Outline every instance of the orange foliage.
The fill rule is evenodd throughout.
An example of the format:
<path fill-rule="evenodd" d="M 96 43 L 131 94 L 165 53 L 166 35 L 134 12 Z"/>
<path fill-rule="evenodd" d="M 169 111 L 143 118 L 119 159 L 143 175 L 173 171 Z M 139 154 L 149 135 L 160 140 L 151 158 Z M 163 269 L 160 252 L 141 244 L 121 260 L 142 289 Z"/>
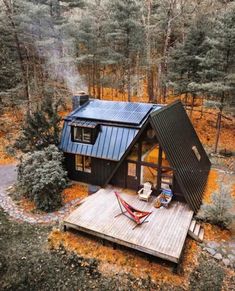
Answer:
<path fill-rule="evenodd" d="M 68 114 L 69 116 L 69 112 L 70 113 L 72 109 L 70 108 L 68 108 L 68 109 L 64 111 L 60 111 L 58 114 L 59 116 L 63 118 L 67 116 Z"/>
<path fill-rule="evenodd" d="M 213 193 L 218 190 L 219 185 L 218 184 L 218 171 L 214 169 L 211 169 L 209 173 L 209 174 L 206 186 L 203 197 L 203 203 L 211 203 L 211 197 L 212 193 Z"/>
<path fill-rule="evenodd" d="M 5 133 L 1 133 L 0 138 L 0 165 L 5 165 L 9 164 L 16 163 L 16 158 L 12 157 L 7 154 L 5 150 L 6 146 L 10 145 L 9 144 L 9 139 L 7 138 Z"/>
<path fill-rule="evenodd" d="M 99 268 L 102 273 L 108 275 L 115 274 L 118 272 L 125 272 L 130 273 L 135 276 L 145 278 L 150 276 L 152 280 L 168 283 L 178 286 L 187 285 L 187 280 L 193 267 L 197 264 L 197 259 L 199 252 L 199 248 L 195 242 L 189 239 L 184 253 L 183 268 L 184 275 L 178 275 L 173 273 L 169 264 L 151 261 L 148 257 L 127 249 L 113 249 L 111 244 L 102 245 L 102 243 L 94 238 L 88 237 L 82 234 L 77 234 L 66 232 L 66 233 L 55 230 L 51 232 L 48 240 L 50 248 L 55 249 L 59 248 L 62 244 L 66 250 L 74 252 L 87 258 L 95 258 L 100 261 Z"/>
<path fill-rule="evenodd" d="M 31 212 L 36 209 L 36 206 L 34 202 L 29 200 L 30 199 L 24 198 L 22 198 L 19 202 L 19 204 L 22 209 L 27 212 Z"/>
<path fill-rule="evenodd" d="M 73 185 L 65 189 L 62 194 L 62 198 L 64 203 L 67 203 L 77 198 L 85 198 L 88 194 L 88 186 L 85 184 L 78 183 L 74 183 Z"/>
<path fill-rule="evenodd" d="M 231 195 L 234 199 L 235 197 L 235 182 L 232 186 Z"/>
<path fill-rule="evenodd" d="M 208 146 L 213 147 L 214 147 L 216 138 L 216 124 L 217 114 L 216 116 L 217 111 L 213 109 L 206 109 L 206 111 L 210 113 L 204 113 L 202 118 L 200 118 L 200 112 L 194 112 L 192 118 L 192 122 L 202 143 Z M 219 140 L 219 148 L 234 151 L 235 141 L 235 134 L 234 136 L 235 128 L 235 119 L 231 117 L 231 120 L 229 120 L 222 118 L 222 123 L 221 132 Z"/>
<path fill-rule="evenodd" d="M 202 143 L 213 148 L 215 144 L 216 134 L 216 129 L 217 111 L 213 109 L 206 109 L 206 113 L 203 114 L 201 119 L 201 112 L 199 112 L 201 108 L 201 98 L 198 98 L 195 102 L 196 107 L 195 107 L 197 111 L 193 112 L 192 118 L 192 122 Z M 221 149 L 234 150 L 235 141 L 235 137 L 234 133 L 235 129 L 235 119 L 233 118 L 230 120 L 222 118 L 222 124 L 221 133 L 219 141 L 219 146 Z M 119 101 L 128 101 L 128 96 L 126 92 L 121 92 L 115 89 L 109 88 L 102 88 L 102 99 L 108 100 Z M 136 96 L 138 95 L 131 96 L 131 102 L 149 102 L 147 91 L 146 82 L 143 82 L 143 92 L 141 92 L 141 96 Z M 168 104 L 178 99 L 184 100 L 184 95 L 180 96 L 175 96 L 170 94 L 167 98 L 165 103 Z M 192 103 L 189 97 L 189 104 Z"/>
<path fill-rule="evenodd" d="M 128 94 L 125 92 L 121 92 L 118 90 L 111 88 L 105 87 L 107 88 L 102 88 L 102 98 L 100 98 L 106 100 L 119 101 L 128 101 Z M 131 102 L 145 102 L 147 103 L 149 101 L 146 92 L 142 92 L 141 96 L 136 96 L 138 95 L 131 96 Z"/>
<path fill-rule="evenodd" d="M 189 274 L 193 267 L 195 267 L 198 263 L 198 258 L 200 254 L 200 248 L 198 244 L 193 239 L 189 238 L 186 239 L 186 240 L 184 252 L 184 256 L 182 262 L 182 267 L 184 271 L 184 273 L 189 275 Z"/>
<path fill-rule="evenodd" d="M 228 230 L 223 230 L 219 227 L 218 226 L 207 223 L 203 223 L 204 231 L 205 229 L 204 239 L 210 241 L 216 241 L 220 242 L 223 241 L 227 241 L 231 239 L 231 232 Z"/>
<path fill-rule="evenodd" d="M 23 118 L 23 113 L 18 110 L 13 110 L 11 111 L 5 112 L 5 113 L 1 115 L 0 122 L 1 126 L 0 133 L 0 165 L 2 165 L 11 164 L 16 162 L 16 158 L 14 157 L 9 156 L 6 152 L 6 147 L 10 145 L 10 142 L 16 138 L 18 134 L 18 126 L 22 120 Z"/>
<path fill-rule="evenodd" d="M 0 165 L 6 165 L 16 163 L 16 159 L 11 157 L 7 156 L 7 154 L 3 153 L 5 152 L 0 150 Z"/>

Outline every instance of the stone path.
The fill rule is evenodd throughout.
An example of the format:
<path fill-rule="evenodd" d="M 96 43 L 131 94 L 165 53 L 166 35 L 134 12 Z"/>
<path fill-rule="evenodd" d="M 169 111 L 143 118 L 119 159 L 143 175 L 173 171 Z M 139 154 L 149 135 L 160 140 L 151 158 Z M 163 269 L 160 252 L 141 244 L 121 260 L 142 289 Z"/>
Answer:
<path fill-rule="evenodd" d="M 5 212 L 9 214 L 9 216 L 16 220 L 21 221 L 27 222 L 31 224 L 55 223 L 62 221 L 65 216 L 70 212 L 72 207 L 77 204 L 80 199 L 76 199 L 68 203 L 58 211 L 46 214 L 35 214 L 25 211 L 15 204 L 15 203 L 7 193 L 6 189 L 13 184 L 16 180 L 16 165 L 0 165 L 0 207 L 2 207 Z"/>
<path fill-rule="evenodd" d="M 207 251 L 209 254 L 217 260 L 220 261 L 222 261 L 224 265 L 228 266 L 235 267 L 235 241 L 224 242 L 220 242 L 210 241 L 206 243 L 205 242 L 203 250 Z"/>

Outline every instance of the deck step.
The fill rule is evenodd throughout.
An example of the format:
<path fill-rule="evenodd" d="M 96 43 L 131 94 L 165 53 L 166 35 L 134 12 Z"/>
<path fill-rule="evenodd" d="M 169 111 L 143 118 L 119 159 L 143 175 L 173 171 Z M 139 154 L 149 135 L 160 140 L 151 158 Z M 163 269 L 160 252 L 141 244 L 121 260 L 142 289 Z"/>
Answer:
<path fill-rule="evenodd" d="M 191 222 L 189 229 L 192 233 L 193 232 L 195 228 L 196 222 L 197 221 L 193 219 Z"/>
<path fill-rule="evenodd" d="M 194 239 L 199 242 L 202 242 L 203 240 L 204 234 L 204 230 L 200 225 L 200 224 L 195 221 L 197 220 L 192 220 L 192 221 L 189 228 L 188 233 L 188 235 Z"/>
<path fill-rule="evenodd" d="M 203 242 L 204 234 L 204 229 L 201 227 L 199 234 L 199 236 L 198 237 L 200 242 Z"/>
<path fill-rule="evenodd" d="M 195 236 L 198 236 L 200 231 L 200 224 L 196 223 L 196 224 L 195 228 L 193 232 Z"/>

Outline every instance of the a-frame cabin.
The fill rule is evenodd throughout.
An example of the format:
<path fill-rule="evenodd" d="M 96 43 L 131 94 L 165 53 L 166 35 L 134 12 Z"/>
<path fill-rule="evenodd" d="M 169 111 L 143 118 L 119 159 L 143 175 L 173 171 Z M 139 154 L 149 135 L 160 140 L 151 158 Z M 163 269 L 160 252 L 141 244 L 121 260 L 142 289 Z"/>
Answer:
<path fill-rule="evenodd" d="M 176 199 L 187 202 L 191 209 L 195 212 L 199 209 L 210 166 L 210 162 L 204 149 L 193 127 L 181 102 L 177 101 L 167 106 L 145 103 L 137 103 L 119 102 L 91 99 L 86 95 L 74 97 L 76 107 L 72 113 L 64 119 L 64 124 L 60 146 L 65 156 L 65 162 L 69 177 L 74 180 L 104 187 L 108 184 L 137 190 L 147 181 L 151 182 L 155 194 L 159 193 L 161 188 L 170 186 Z"/>

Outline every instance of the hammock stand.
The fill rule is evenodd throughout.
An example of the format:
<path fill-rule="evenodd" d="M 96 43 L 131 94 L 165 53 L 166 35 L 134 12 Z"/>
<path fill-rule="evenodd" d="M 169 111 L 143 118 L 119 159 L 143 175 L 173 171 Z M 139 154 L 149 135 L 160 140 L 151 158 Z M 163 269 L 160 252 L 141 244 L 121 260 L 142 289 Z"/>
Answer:
<path fill-rule="evenodd" d="M 148 212 L 139 210 L 133 207 L 124 200 L 121 198 L 119 193 L 115 191 L 114 193 L 115 193 L 117 200 L 121 211 L 122 212 L 115 216 L 115 218 L 122 214 L 126 216 L 128 218 L 136 223 L 135 227 L 133 229 L 139 225 L 143 224 L 144 223 L 149 221 L 146 221 L 146 220 L 152 212 Z M 128 213 L 129 215 L 125 214 Z M 124 207 L 125 211 L 123 209 Z"/>

